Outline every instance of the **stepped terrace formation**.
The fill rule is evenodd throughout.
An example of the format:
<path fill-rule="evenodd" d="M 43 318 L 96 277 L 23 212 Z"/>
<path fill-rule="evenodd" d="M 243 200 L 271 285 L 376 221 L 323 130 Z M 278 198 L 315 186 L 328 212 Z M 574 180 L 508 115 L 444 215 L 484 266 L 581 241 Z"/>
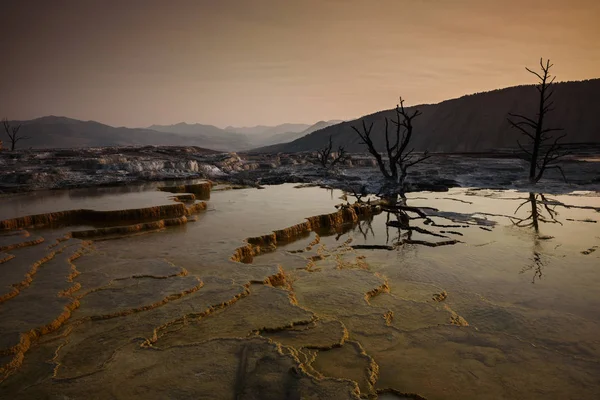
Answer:
<path fill-rule="evenodd" d="M 163 184 L 177 189 L 148 188 L 145 196 L 156 196 L 154 206 L 121 210 L 78 210 L 17 217 L 3 223 L 0 236 L 2 288 L 0 308 L 0 389 L 14 398 L 35 398 L 54 393 L 69 397 L 161 398 L 171 396 L 188 399 L 210 394 L 211 398 L 260 398 L 387 399 L 438 399 L 450 393 L 465 398 L 481 398 L 480 381 L 495 395 L 536 399 L 541 388 L 530 384 L 541 374 L 555 382 L 542 391 L 585 397 L 594 393 L 599 372 L 596 360 L 600 353 L 593 305 L 584 306 L 572 296 L 550 312 L 542 303 L 580 279 L 571 273 L 533 293 L 525 291 L 507 298 L 506 293 L 517 285 L 531 285 L 530 277 L 556 273 L 562 252 L 577 257 L 577 270 L 590 281 L 598 253 L 584 251 L 598 245 L 592 234 L 586 243 L 570 242 L 557 223 L 536 246 L 542 260 L 521 271 L 504 271 L 515 260 L 527 260 L 532 251 L 516 223 L 528 220 L 527 207 L 514 208 L 531 199 L 516 192 L 455 190 L 444 194 L 432 192 L 410 196 L 402 210 L 379 201 L 349 203 L 347 194 L 315 187 L 271 186 L 261 190 L 206 183 L 203 188 Z M 589 232 L 599 212 L 585 197 L 569 196 L 535 198 L 535 205 L 553 207 L 571 228 Z M 120 204 L 129 197 L 113 192 L 104 201 Z M 267 209 L 261 204 L 278 197 L 279 204 Z M 563 366 L 570 368 L 570 382 L 565 380 Z M 515 253 L 506 262 L 505 245 Z M 492 267 L 477 269 L 486 259 Z M 74 203 L 94 204 L 84 198 Z M 506 277 L 524 277 L 508 283 Z M 505 378 L 518 386 L 502 384 Z"/>

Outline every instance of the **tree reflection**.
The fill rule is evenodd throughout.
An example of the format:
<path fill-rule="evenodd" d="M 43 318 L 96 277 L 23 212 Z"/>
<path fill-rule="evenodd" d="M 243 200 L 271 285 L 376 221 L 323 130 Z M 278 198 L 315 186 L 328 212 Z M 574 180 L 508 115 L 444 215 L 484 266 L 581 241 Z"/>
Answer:
<path fill-rule="evenodd" d="M 533 228 L 533 240 L 531 264 L 524 266 L 520 272 L 522 274 L 528 271 L 533 271 L 532 283 L 542 278 L 543 274 L 543 270 L 547 263 L 546 257 L 544 256 L 542 242 L 553 238 L 540 234 L 540 224 L 550 223 L 563 225 L 557 218 L 559 213 L 555 210 L 557 202 L 548 198 L 543 194 L 530 192 L 528 198 L 518 206 L 515 212 L 515 216 L 524 205 L 529 205 L 529 212 L 527 216 L 523 218 L 515 217 L 511 218 L 513 225 L 523 228 Z"/>
<path fill-rule="evenodd" d="M 424 220 L 425 224 L 429 223 L 433 227 L 438 227 L 420 208 L 407 206 L 407 199 L 402 199 L 393 206 L 383 207 L 387 213 L 386 228 L 386 244 L 390 245 L 390 241 L 394 247 L 398 247 L 407 244 L 415 244 L 433 247 L 455 244 L 459 242 L 441 233 L 415 225 L 411 225 L 411 221 L 418 220 Z M 440 241 L 419 240 L 412 237 L 414 232 L 424 235 L 445 239 Z M 396 235 L 390 240 L 390 227 L 397 229 Z M 392 215 L 395 219 L 391 219 Z"/>

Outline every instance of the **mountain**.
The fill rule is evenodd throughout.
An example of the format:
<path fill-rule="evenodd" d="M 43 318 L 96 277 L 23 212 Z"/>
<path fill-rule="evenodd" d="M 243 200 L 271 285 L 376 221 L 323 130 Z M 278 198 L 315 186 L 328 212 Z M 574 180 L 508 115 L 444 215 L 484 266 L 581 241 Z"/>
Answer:
<path fill-rule="evenodd" d="M 327 127 L 333 125 L 344 122 L 340 120 L 332 120 L 330 121 L 320 121 L 314 124 L 299 132 L 288 132 L 276 134 L 265 138 L 258 143 L 258 145 L 266 146 L 293 141 L 309 134 L 316 131 Z"/>
<path fill-rule="evenodd" d="M 508 113 L 518 113 L 534 117 L 536 112 L 538 92 L 532 84 L 502 89 L 469 95 L 435 104 L 420 105 L 406 108 L 410 111 L 418 108 L 423 114 L 414 120 L 414 131 L 411 144 L 418 151 L 428 150 L 432 152 L 484 152 L 502 148 L 517 148 L 517 139 L 522 139 L 522 135 L 510 126 L 507 120 Z M 597 114 L 600 109 L 600 78 L 583 81 L 558 83 L 554 85 L 554 110 L 548 114 L 546 127 L 563 127 L 567 136 L 564 141 L 568 143 L 600 143 L 600 119 Z M 318 130 L 291 142 L 257 149 L 256 152 L 289 152 L 310 151 L 322 148 L 327 144 L 329 136 L 333 137 L 334 146 L 344 145 L 349 152 L 365 152 L 366 147 L 351 127 L 360 125 L 362 119 L 352 120 Z M 385 149 L 384 118 L 395 118 L 395 111 L 391 109 L 364 116 L 366 124 L 375 123 L 372 134 L 376 147 Z"/>
<path fill-rule="evenodd" d="M 18 143 L 18 148 L 66 148 L 143 145 L 163 145 L 196 146 L 210 148 L 215 142 L 206 137 L 190 136 L 159 132 L 151 129 L 116 127 L 106 125 L 93 121 L 82 121 L 65 117 L 48 116 L 26 121 L 10 121 L 11 126 L 22 125 L 19 131 L 20 135 L 29 137 L 29 139 Z M 1 136 L 5 146 L 10 144 Z"/>
<path fill-rule="evenodd" d="M 311 126 L 308 124 L 302 124 L 287 123 L 274 126 L 270 126 L 260 125 L 252 127 L 237 127 L 229 126 L 224 129 L 228 131 L 239 133 L 247 135 L 255 135 L 263 137 L 267 137 L 279 134 L 287 133 L 292 132 L 301 132 L 309 128 Z"/>
<path fill-rule="evenodd" d="M 244 127 L 238 128 L 229 126 L 223 129 L 210 125 L 180 123 L 172 125 L 153 125 L 148 128 L 156 131 L 194 137 L 203 137 L 207 142 L 207 146 L 211 148 L 220 150 L 239 151 L 247 150 L 253 148 L 291 141 L 325 127 L 342 121 L 321 121 L 313 125 L 288 123 L 275 126 L 267 126 L 261 125 L 253 127 Z"/>
<path fill-rule="evenodd" d="M 253 147 L 253 142 L 246 135 L 221 129 L 215 126 L 199 124 L 189 124 L 182 122 L 174 125 L 153 125 L 148 128 L 155 131 L 180 135 L 192 138 L 201 138 L 206 143 L 206 147 L 212 148 L 218 150 L 231 151 L 235 151 L 247 149 Z"/>
<path fill-rule="evenodd" d="M 312 126 L 302 125 L 304 129 L 299 132 L 276 133 L 262 138 L 255 135 L 245 134 L 224 130 L 211 125 L 179 123 L 172 125 L 153 125 L 148 128 L 136 128 L 114 127 L 93 121 L 84 121 L 58 116 L 48 116 L 26 121 L 9 121 L 12 126 L 21 125 L 19 134 L 31 138 L 18 143 L 18 148 L 66 148 L 89 147 L 120 146 L 154 145 L 195 146 L 221 151 L 238 151 L 292 140 L 310 133 L 330 123 L 322 121 Z M 4 141 L 4 147 L 9 145 L 7 138 L 0 131 L 0 140 Z M 300 124 L 284 124 L 279 126 L 288 128 L 293 127 L 299 128 Z"/>

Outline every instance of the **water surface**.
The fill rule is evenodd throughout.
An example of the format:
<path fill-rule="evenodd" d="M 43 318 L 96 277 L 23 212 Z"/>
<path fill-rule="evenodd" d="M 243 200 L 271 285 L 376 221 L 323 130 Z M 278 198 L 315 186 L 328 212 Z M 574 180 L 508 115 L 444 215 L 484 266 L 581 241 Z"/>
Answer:
<path fill-rule="evenodd" d="M 410 212 L 382 213 L 343 227 L 315 232 L 255 257 L 250 265 L 229 260 L 245 238 L 258 236 L 302 222 L 307 217 L 336 211 L 334 206 L 348 202 L 341 191 L 315 188 L 296 189 L 288 184 L 257 189 L 215 191 L 195 222 L 154 232 L 89 243 L 75 240 L 55 241 L 71 228 L 7 233 L 0 237 L 6 244 L 44 236 L 44 242 L 4 252 L 16 256 L 0 266 L 5 293 L 38 261 L 53 251 L 57 253 L 38 268 L 31 283 L 0 305 L 2 364 L 13 362 L 13 355 L 25 349 L 21 334 L 35 330 L 39 333 L 23 353 L 25 359 L 0 385 L 11 398 L 37 398 L 51 393 L 72 398 L 199 398 L 281 398 L 291 394 L 316 398 L 397 397 L 401 394 L 417 394 L 428 399 L 483 399 L 594 398 L 600 395 L 600 313 L 600 271 L 599 197 L 594 192 L 559 196 L 509 191 L 455 189 L 447 193 L 415 193 L 406 202 L 427 212 L 427 219 Z M 28 201 L 8 200 L 16 213 L 34 214 L 70 208 L 143 207 L 172 202 L 169 194 L 150 189 L 125 193 L 61 192 Z"/>

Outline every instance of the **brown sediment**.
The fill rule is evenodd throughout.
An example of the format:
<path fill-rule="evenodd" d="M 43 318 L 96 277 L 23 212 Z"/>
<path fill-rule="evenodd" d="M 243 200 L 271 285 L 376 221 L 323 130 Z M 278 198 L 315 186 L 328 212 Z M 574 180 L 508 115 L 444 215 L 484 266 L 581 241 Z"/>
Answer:
<path fill-rule="evenodd" d="M 170 327 L 177 324 L 185 324 L 187 320 L 191 318 L 198 319 L 204 318 L 212 314 L 218 310 L 226 308 L 234 304 L 234 303 L 250 294 L 250 283 L 242 286 L 243 290 L 226 301 L 216 304 L 210 306 L 201 312 L 190 313 L 176 319 L 170 321 L 153 329 L 152 336 L 144 341 L 141 345 L 141 347 L 151 347 L 159 340 L 159 332 L 165 330 Z"/>
<path fill-rule="evenodd" d="M 282 287 L 288 289 L 290 288 L 290 283 L 287 276 L 280 265 L 276 274 L 269 276 L 262 281 L 251 281 L 251 283 L 259 283 L 270 286 L 277 287 Z"/>
<path fill-rule="evenodd" d="M 53 332 L 61 328 L 71 316 L 73 311 L 80 306 L 79 299 L 72 297 L 70 302 L 63 307 L 63 312 L 49 323 L 41 327 L 35 328 L 25 333 L 21 333 L 19 343 L 7 349 L 0 351 L 0 355 L 12 355 L 11 361 L 7 364 L 0 367 L 0 382 L 11 374 L 22 365 L 25 354 L 34 342 L 43 336 Z M 65 247 L 58 251 L 54 251 L 35 263 L 30 271 L 26 274 L 26 279 L 22 282 L 13 286 L 13 292 L 9 293 L 10 297 L 0 299 L 0 303 L 9 299 L 17 295 L 20 291 L 31 283 L 34 275 L 42 264 L 51 260 L 58 254 L 65 250 Z M 84 241 L 80 243 L 80 248 L 67 258 L 67 262 L 72 265 L 72 261 L 80 257 L 83 253 L 85 246 L 90 243 Z M 80 289 L 81 285 L 77 283 L 70 288 L 57 294 L 60 297 L 71 297 L 71 294 Z"/>
<path fill-rule="evenodd" d="M 316 245 L 320 243 L 320 236 L 319 234 L 315 234 L 315 239 L 311 242 L 309 244 L 304 250 L 306 251 L 310 251 Z"/>
<path fill-rule="evenodd" d="M 251 263 L 255 254 L 253 246 L 249 244 L 238 248 L 237 248 L 234 253 L 231 257 L 230 260 L 237 262 L 247 263 Z"/>
<path fill-rule="evenodd" d="M 72 238 L 72 234 L 68 233 L 63 236 L 55 239 L 55 243 L 49 245 L 47 248 L 50 249 L 54 248 L 60 245 L 61 243 L 66 241 Z"/>
<path fill-rule="evenodd" d="M 214 314 L 216 311 L 227 308 L 236 303 L 237 301 L 250 295 L 250 288 L 252 284 L 263 284 L 287 288 L 290 293 L 289 297 L 290 303 L 294 304 L 293 292 L 289 291 L 289 282 L 285 273 L 280 266 L 276 274 L 267 277 L 262 281 L 251 281 L 241 286 L 242 290 L 227 300 L 220 303 L 211 305 L 204 310 L 200 312 L 189 313 L 173 320 L 167 322 L 153 329 L 152 336 L 144 341 L 141 346 L 144 347 L 151 347 L 158 341 L 161 336 L 159 333 L 173 326 L 184 324 L 191 318 L 199 320 Z"/>
<path fill-rule="evenodd" d="M 14 258 L 15 258 L 15 256 L 11 254 L 0 254 L 0 264 L 2 264 L 7 262 Z"/>
<path fill-rule="evenodd" d="M 328 257 L 330 257 L 330 254 L 319 254 L 312 256 L 308 258 L 309 261 L 313 261 L 313 262 L 322 260 Z"/>
<path fill-rule="evenodd" d="M 212 182 L 208 181 L 195 184 L 189 184 L 185 185 L 171 186 L 159 187 L 158 190 L 171 193 L 189 193 L 194 195 L 199 198 L 204 199 L 209 199 L 212 186 Z"/>
<path fill-rule="evenodd" d="M 135 221 L 156 220 L 180 217 L 206 208 L 206 203 L 197 203 L 188 208 L 185 204 L 181 203 L 170 204 L 145 208 L 107 211 L 101 211 L 82 209 L 40 214 L 27 216 L 4 220 L 0 221 L 0 230 L 15 229 L 27 227 L 37 227 L 37 228 L 78 224 L 89 224 L 125 221 L 123 222 Z"/>
<path fill-rule="evenodd" d="M 302 237 L 308 235 L 312 231 L 311 227 L 310 222 L 306 221 L 280 230 L 273 231 L 275 232 L 277 242 L 283 242 L 292 241 L 297 238 Z"/>
<path fill-rule="evenodd" d="M 349 332 L 343 323 L 336 319 L 326 320 L 318 318 L 305 325 L 296 323 L 293 327 L 285 327 L 261 331 L 257 331 L 256 334 L 267 337 L 273 341 L 281 344 L 294 351 L 300 352 L 307 349 L 314 350 L 329 350 L 343 346 L 349 337 Z M 317 353 L 315 351 L 309 361 L 308 359 L 306 365 L 309 365 L 316 357 Z M 332 328 L 332 324 L 337 326 Z M 332 334 L 332 336 L 326 336 Z"/>
<path fill-rule="evenodd" d="M 452 309 L 446 304 L 443 308 L 448 311 L 451 315 L 450 317 L 450 321 L 452 325 L 463 326 L 469 326 L 469 323 L 461 316 Z"/>
<path fill-rule="evenodd" d="M 356 249 L 362 249 L 381 250 L 386 250 L 391 251 L 395 249 L 395 247 L 390 245 L 354 245 L 349 247 Z"/>
<path fill-rule="evenodd" d="M 378 395 L 386 394 L 388 393 L 393 394 L 401 398 L 404 398 L 414 400 L 427 400 L 426 398 L 417 394 L 413 393 L 408 393 L 400 391 L 396 389 L 391 388 L 388 388 L 384 389 L 379 389 L 376 391 Z"/>
<path fill-rule="evenodd" d="M 599 246 L 594 246 L 586 250 L 582 251 L 581 250 L 581 254 L 585 255 L 589 255 L 594 252 L 595 252 L 598 247 Z"/>
<path fill-rule="evenodd" d="M 384 313 L 383 317 L 387 326 L 391 326 L 394 318 L 394 314 L 392 310 L 389 310 L 385 313 Z"/>
<path fill-rule="evenodd" d="M 58 296 L 61 297 L 65 297 L 72 296 L 73 294 L 81 289 L 81 284 L 79 283 L 75 283 L 74 285 L 69 288 L 59 292 Z"/>
<path fill-rule="evenodd" d="M 204 202 L 200 201 L 193 204 L 186 208 L 186 210 L 185 215 L 189 216 L 190 215 L 206 210 L 207 206 L 208 205 Z"/>
<path fill-rule="evenodd" d="M 249 244 L 257 246 L 268 246 L 275 245 L 277 242 L 275 233 L 271 233 L 273 234 L 263 235 L 263 236 L 247 238 L 246 240 Z"/>
<path fill-rule="evenodd" d="M 116 278 L 112 281 L 118 281 L 130 279 L 165 279 L 177 277 L 183 277 L 188 276 L 189 272 L 184 268 L 181 268 L 180 271 L 174 274 L 157 276 L 159 275 L 134 275 L 127 277 Z"/>
<path fill-rule="evenodd" d="M 180 216 L 182 217 L 160 220 L 151 222 L 125 226 L 110 227 L 87 230 L 77 231 L 72 232 L 72 236 L 79 239 L 86 238 L 92 238 L 105 236 L 124 235 L 147 231 L 155 231 L 163 229 L 170 226 L 178 226 L 186 224 L 188 220 L 186 216 Z"/>
<path fill-rule="evenodd" d="M 177 202 L 189 202 L 194 201 L 196 200 L 196 196 L 192 193 L 187 193 L 189 194 L 180 194 L 176 196 L 171 197 L 171 199 Z"/>
<path fill-rule="evenodd" d="M 379 375 L 379 366 L 371 356 L 367 354 L 365 350 L 359 342 L 345 342 L 355 346 L 358 350 L 360 355 L 368 360 L 367 373 L 367 379 L 370 386 L 371 392 L 375 392 L 374 387 L 378 379 Z"/>
<path fill-rule="evenodd" d="M 404 239 L 398 243 L 399 245 L 406 244 L 414 244 L 423 245 L 429 247 L 436 247 L 450 245 L 454 245 L 463 242 L 456 240 L 450 240 L 435 242 L 424 241 L 422 240 Z"/>
<path fill-rule="evenodd" d="M 73 279 L 77 277 L 80 273 L 77 268 L 73 261 L 77 259 L 83 255 L 85 250 L 93 245 L 91 241 L 81 241 L 81 248 L 67 259 L 68 264 L 69 263 L 71 271 L 67 278 L 67 282 L 73 282 Z"/>
<path fill-rule="evenodd" d="M 346 378 L 356 383 L 360 388 L 360 394 L 361 398 L 376 398 L 376 393 L 375 386 L 379 377 L 379 366 L 371 356 L 367 354 L 365 350 L 359 342 L 355 341 L 346 341 L 342 347 L 323 351 L 319 351 L 313 368 L 326 376 L 334 376 L 341 379 L 340 373 L 346 376 L 342 371 L 346 367 L 354 369 L 353 378 Z M 323 357 L 332 357 L 333 352 L 336 352 L 337 356 L 333 358 L 338 358 L 340 350 L 343 355 L 345 351 L 351 351 L 351 357 L 356 357 L 353 362 L 339 368 L 334 368 L 327 370 L 328 368 L 323 369 L 323 365 L 319 366 L 319 355 Z M 360 360 L 364 360 L 364 365 Z"/>
<path fill-rule="evenodd" d="M 13 282 L 11 291 L 0 296 L 0 304 L 18 295 L 20 291 L 29 286 L 33 280 L 34 275 L 36 274 L 39 267 L 45 263 L 51 260 L 58 254 L 62 251 L 62 249 L 58 251 L 53 251 L 47 254 L 39 260 L 32 264 L 31 268 L 25 275 L 23 280 L 14 284 Z"/>
<path fill-rule="evenodd" d="M 3 352 L 14 356 L 8 364 L 0 367 L 0 382 L 7 378 L 11 374 L 17 370 L 22 364 L 26 353 L 34 342 L 42 336 L 53 332 L 59 329 L 71 316 L 73 311 L 80 306 L 79 300 L 73 299 L 70 303 L 64 306 L 63 312 L 56 317 L 53 321 L 41 327 L 36 328 L 21 334 L 20 340 L 18 344 Z"/>
<path fill-rule="evenodd" d="M 123 226 L 108 227 L 74 232 L 58 239 L 56 244 L 49 246 L 51 248 L 56 246 L 61 242 L 72 237 L 85 238 L 101 236 L 130 234 L 143 231 L 159 230 L 169 226 L 183 225 L 188 222 L 188 216 L 206 209 L 206 202 L 197 202 L 189 206 L 182 203 L 137 209 L 109 211 L 76 210 L 34 215 L 0 221 L 0 229 L 16 229 L 23 226 L 47 227 L 59 225 L 84 224 L 92 224 L 96 222 L 133 222 L 147 220 L 152 221 Z M 4 247 L 16 248 L 41 243 L 44 239 L 40 238 L 33 241 L 24 242 Z"/>
<path fill-rule="evenodd" d="M 293 289 L 292 284 L 292 280 L 289 275 L 287 275 L 282 267 L 278 265 L 278 271 L 276 274 L 269 276 L 262 281 L 250 281 L 251 284 L 255 284 L 257 283 L 269 286 L 280 287 L 288 291 L 288 296 L 291 304 L 298 306 L 298 302 Z"/>
<path fill-rule="evenodd" d="M 443 291 L 439 293 L 435 293 L 432 298 L 435 301 L 440 302 L 444 301 L 447 297 L 448 295 L 446 291 Z"/>
<path fill-rule="evenodd" d="M 267 252 L 276 250 L 278 243 L 286 243 L 308 235 L 313 231 L 335 231 L 346 225 L 356 223 L 360 217 L 365 217 L 381 212 L 380 207 L 361 203 L 354 203 L 356 204 L 341 206 L 338 211 L 328 214 L 324 214 L 307 218 L 306 221 L 283 229 L 274 231 L 270 234 L 258 237 L 250 238 L 245 240 L 247 244 L 235 250 L 234 254 L 229 258 L 233 261 L 247 263 L 252 263 L 254 256 Z M 318 238 L 317 241 L 309 245 L 310 248 L 320 241 Z"/>
<path fill-rule="evenodd" d="M 135 313 L 151 310 L 161 306 L 171 301 L 176 300 L 182 297 L 195 292 L 204 286 L 204 282 L 198 280 L 198 284 L 188 289 L 178 293 L 171 294 L 156 302 L 148 305 L 143 306 L 108 314 L 98 315 L 87 317 L 81 320 L 83 321 L 88 320 L 96 321 L 94 320 L 103 320 L 129 315 Z"/>
<path fill-rule="evenodd" d="M 84 254 L 85 248 L 92 243 L 87 241 L 81 241 L 80 248 L 69 257 L 66 260 L 70 267 L 71 271 L 67 278 L 67 282 L 71 283 L 75 277 L 79 275 L 80 273 L 73 262 Z M 76 283 L 69 288 L 64 290 L 59 293 L 59 297 L 64 297 L 71 296 L 82 288 L 80 283 Z"/>
<path fill-rule="evenodd" d="M 2 246 L 0 246 L 0 252 L 3 252 L 17 249 L 25 247 L 32 246 L 42 243 L 45 239 L 43 237 L 39 237 L 35 239 L 28 241 L 20 242 Z M 0 223 L 1 225 L 1 220 Z"/>
<path fill-rule="evenodd" d="M 371 290 L 365 294 L 365 300 L 368 304 L 370 299 L 382 293 L 389 293 L 390 289 L 387 280 L 386 280 L 379 286 Z"/>

